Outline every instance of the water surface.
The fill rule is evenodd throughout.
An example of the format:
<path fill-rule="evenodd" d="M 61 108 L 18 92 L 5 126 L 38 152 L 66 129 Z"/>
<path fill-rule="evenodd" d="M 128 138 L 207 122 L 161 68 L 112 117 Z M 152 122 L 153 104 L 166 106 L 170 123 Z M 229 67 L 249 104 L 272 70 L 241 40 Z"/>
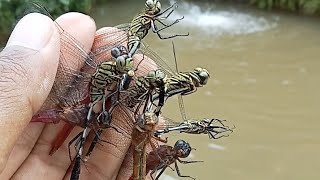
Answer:
<path fill-rule="evenodd" d="M 288 14 L 284 14 L 256 11 L 243 6 L 218 5 L 211 2 L 202 2 L 192 3 L 181 2 L 178 10 L 173 14 L 172 19 L 184 16 L 186 18 L 165 34 L 190 32 L 190 36 L 186 38 L 178 38 L 174 39 L 178 61 L 180 71 L 188 71 L 198 66 L 206 67 L 211 72 L 211 78 L 207 86 L 199 89 L 195 94 L 185 97 L 184 101 L 188 118 L 194 118 L 213 117 L 226 119 L 236 125 L 236 130 L 230 137 L 210 142 L 206 136 L 179 135 L 171 137 L 169 142 L 172 146 L 178 138 L 186 139 L 197 150 L 192 153 L 190 160 L 206 160 L 202 164 L 180 165 L 181 174 L 194 176 L 198 179 L 249 180 L 299 180 L 303 179 L 314 180 L 319 179 L 320 155 L 319 157 L 320 143 L 319 121 L 320 89 L 319 81 L 320 73 L 320 26 L 319 19 Z M 143 7 L 144 3 L 127 1 L 115 2 L 111 1 L 110 4 L 97 7 L 94 17 L 99 26 L 109 26 L 127 22 Z M 173 62 L 171 41 L 161 41 L 152 33 L 146 40 L 154 50 L 167 59 L 169 64 Z M 162 112 L 170 118 L 181 119 L 176 99 L 171 99 Z M 168 169 L 162 179 L 179 179 L 175 173 Z M 169 5 L 163 3 L 163 8 Z"/>

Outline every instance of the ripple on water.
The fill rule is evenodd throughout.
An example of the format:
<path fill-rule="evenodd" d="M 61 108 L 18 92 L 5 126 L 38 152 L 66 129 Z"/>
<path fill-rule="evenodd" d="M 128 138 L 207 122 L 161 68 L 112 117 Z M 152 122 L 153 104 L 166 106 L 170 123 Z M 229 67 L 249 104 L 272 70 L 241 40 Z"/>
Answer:
<path fill-rule="evenodd" d="M 216 10 L 213 5 L 207 9 L 203 9 L 195 4 L 188 2 L 180 2 L 178 10 L 169 18 L 175 19 L 180 18 L 183 16 L 185 17 L 180 24 L 184 26 L 196 27 L 198 30 L 200 26 L 202 30 L 212 35 L 219 36 L 223 34 L 238 35 L 254 33 L 268 30 L 273 28 L 277 26 L 277 19 L 269 20 L 263 17 L 259 17 L 256 15 L 252 15 L 248 13 L 240 12 L 236 10 L 232 9 L 224 10 Z M 173 1 L 171 0 L 170 2 L 172 5 Z"/>
<path fill-rule="evenodd" d="M 211 143 L 207 145 L 209 146 L 208 147 L 212 149 L 217 150 L 224 151 L 226 148 L 224 146 L 212 143 Z"/>

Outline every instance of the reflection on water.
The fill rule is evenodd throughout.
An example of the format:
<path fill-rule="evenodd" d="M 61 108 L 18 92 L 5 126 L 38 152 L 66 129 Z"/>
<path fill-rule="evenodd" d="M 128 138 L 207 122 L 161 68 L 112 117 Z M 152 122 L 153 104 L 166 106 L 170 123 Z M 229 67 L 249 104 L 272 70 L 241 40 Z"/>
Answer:
<path fill-rule="evenodd" d="M 186 38 L 175 38 L 178 63 L 180 71 L 188 71 L 198 66 L 206 67 L 212 75 L 207 85 L 195 93 L 184 98 L 188 118 L 197 118 L 212 117 L 226 119 L 234 124 L 236 128 L 233 134 L 226 138 L 210 141 L 207 136 L 177 135 L 169 139 L 169 144 L 173 145 L 177 139 L 182 138 L 189 142 L 192 147 L 196 148 L 189 160 L 204 160 L 204 163 L 184 165 L 179 166 L 182 174 L 189 175 L 202 180 L 218 179 L 229 180 L 271 180 L 299 180 L 303 179 L 314 180 L 320 178 L 320 158 L 319 154 L 320 146 L 319 117 L 320 97 L 319 72 L 320 62 L 320 24 L 318 19 L 285 14 L 275 14 L 268 12 L 261 12 L 241 6 L 218 5 L 211 2 L 194 2 L 195 4 L 181 2 L 177 12 L 173 13 L 175 19 L 184 15 L 185 19 L 165 33 L 181 33 L 190 32 L 190 36 Z M 139 5 L 137 1 L 121 1 L 121 4 L 115 3 L 99 7 L 96 16 L 103 8 L 107 9 L 104 16 L 95 18 L 100 26 L 105 25 L 112 25 L 127 22 L 145 5 L 142 1 Z M 163 57 L 167 58 L 169 65 L 173 63 L 171 41 L 162 41 L 151 32 L 146 41 Z M 175 119 L 181 119 L 178 109 L 177 99 L 173 98 L 168 101 L 163 111 L 166 116 Z M 179 179 L 175 173 L 168 168 L 165 172 L 175 179 Z M 170 4 L 163 3 L 163 9 Z M 163 179 L 169 179 L 166 175 Z"/>

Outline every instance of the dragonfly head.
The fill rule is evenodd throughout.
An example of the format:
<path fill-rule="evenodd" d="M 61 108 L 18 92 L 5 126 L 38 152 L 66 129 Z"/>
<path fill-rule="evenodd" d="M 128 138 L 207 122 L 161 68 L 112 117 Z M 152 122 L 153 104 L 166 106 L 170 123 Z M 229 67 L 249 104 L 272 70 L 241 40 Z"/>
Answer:
<path fill-rule="evenodd" d="M 197 87 L 200 87 L 207 84 L 207 82 L 210 76 L 209 72 L 206 69 L 198 67 L 194 69 L 194 73 L 193 77 L 196 81 L 196 83 L 195 83 Z"/>
<path fill-rule="evenodd" d="M 192 149 L 190 145 L 190 144 L 183 140 L 179 140 L 175 143 L 174 148 L 174 149 L 178 157 L 184 158 L 188 157 Z"/>
<path fill-rule="evenodd" d="M 159 1 L 157 0 L 146 0 L 145 5 L 145 9 L 148 15 L 149 14 L 154 15 L 160 12 L 161 10 L 161 5 Z"/>
<path fill-rule="evenodd" d="M 133 59 L 132 58 L 127 56 L 128 55 L 122 55 L 116 58 L 116 65 L 117 71 L 122 72 L 120 73 L 125 73 L 129 71 L 134 69 Z"/>
<path fill-rule="evenodd" d="M 155 70 L 153 70 L 148 73 L 146 77 L 151 85 L 156 86 L 154 87 L 158 87 L 162 85 L 163 85 L 166 79 L 166 74 L 162 71 L 159 69 Z"/>

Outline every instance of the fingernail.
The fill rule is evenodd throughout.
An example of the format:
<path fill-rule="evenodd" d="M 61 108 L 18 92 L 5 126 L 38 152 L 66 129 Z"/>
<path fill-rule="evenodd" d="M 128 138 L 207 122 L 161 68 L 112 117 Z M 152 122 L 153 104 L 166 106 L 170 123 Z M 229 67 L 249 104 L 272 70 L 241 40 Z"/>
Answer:
<path fill-rule="evenodd" d="M 32 49 L 39 50 L 46 46 L 46 45 L 50 39 L 53 32 L 53 24 L 52 20 L 48 17 L 44 15 L 36 13 L 32 13 L 23 17 L 18 23 L 11 34 L 6 46 L 6 47 L 10 46 L 17 45 Z"/>

